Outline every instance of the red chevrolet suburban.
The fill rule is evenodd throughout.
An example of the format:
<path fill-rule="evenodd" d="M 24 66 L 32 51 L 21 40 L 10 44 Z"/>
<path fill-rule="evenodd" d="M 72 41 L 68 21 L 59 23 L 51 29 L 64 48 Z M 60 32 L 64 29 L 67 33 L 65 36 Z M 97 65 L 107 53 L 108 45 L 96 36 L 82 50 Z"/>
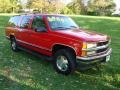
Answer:
<path fill-rule="evenodd" d="M 12 16 L 9 21 L 5 31 L 6 31 L 6 36 L 11 42 L 11 48 L 13 51 L 24 50 L 31 53 L 41 57 L 41 56 L 45 58 L 44 59 L 48 60 L 52 60 L 54 67 L 56 71 L 62 74 L 67 75 L 75 71 L 77 66 L 80 66 L 80 68 L 84 68 L 94 66 L 103 62 L 105 62 L 109 61 L 112 50 L 109 45 L 111 40 L 109 36 L 86 30 L 81 29 L 70 17 L 62 15 L 58 15 L 40 14 L 26 14 L 24 15 L 20 15 Z"/>

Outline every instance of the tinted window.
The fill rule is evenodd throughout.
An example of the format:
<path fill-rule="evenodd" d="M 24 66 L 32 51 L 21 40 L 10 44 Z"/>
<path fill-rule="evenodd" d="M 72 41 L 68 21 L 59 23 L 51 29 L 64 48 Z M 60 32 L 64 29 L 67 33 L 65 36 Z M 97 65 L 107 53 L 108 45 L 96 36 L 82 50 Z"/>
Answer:
<path fill-rule="evenodd" d="M 32 29 L 35 29 L 41 27 L 45 27 L 46 29 L 46 26 L 42 16 L 35 16 L 32 23 Z"/>
<path fill-rule="evenodd" d="M 10 26 L 14 27 L 15 26 L 19 26 L 19 23 L 21 16 L 15 16 L 11 17 L 9 21 L 8 26 Z"/>
<path fill-rule="evenodd" d="M 20 27 L 23 28 L 28 28 L 28 26 L 30 22 L 31 16 L 23 16 Z"/>

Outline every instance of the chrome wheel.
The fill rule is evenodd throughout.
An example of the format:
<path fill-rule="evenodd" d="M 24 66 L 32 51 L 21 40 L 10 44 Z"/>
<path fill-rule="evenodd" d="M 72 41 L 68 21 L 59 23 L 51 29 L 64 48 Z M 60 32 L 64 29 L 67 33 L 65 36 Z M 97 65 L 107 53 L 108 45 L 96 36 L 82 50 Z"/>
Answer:
<path fill-rule="evenodd" d="M 59 70 L 64 71 L 66 71 L 68 68 L 68 61 L 66 57 L 64 56 L 58 56 L 57 59 L 56 63 Z"/>

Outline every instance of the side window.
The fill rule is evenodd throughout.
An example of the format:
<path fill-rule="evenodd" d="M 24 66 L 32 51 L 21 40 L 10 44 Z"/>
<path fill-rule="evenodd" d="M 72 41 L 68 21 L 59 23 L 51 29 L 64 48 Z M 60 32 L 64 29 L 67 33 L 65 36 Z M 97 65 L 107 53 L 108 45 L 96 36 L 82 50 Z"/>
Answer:
<path fill-rule="evenodd" d="M 20 28 L 24 28 L 24 29 L 28 28 L 30 22 L 31 16 L 23 16 L 22 19 L 20 26 Z"/>
<path fill-rule="evenodd" d="M 8 23 L 8 26 L 13 26 L 11 27 L 19 26 L 19 21 L 20 23 L 21 16 L 15 16 L 11 17 Z"/>
<path fill-rule="evenodd" d="M 35 16 L 32 23 L 32 29 L 34 29 L 42 27 L 46 28 L 46 25 L 44 21 L 42 16 Z"/>
<path fill-rule="evenodd" d="M 8 26 L 12 27 L 15 26 L 13 19 L 14 21 L 14 17 L 11 17 L 8 23 Z"/>

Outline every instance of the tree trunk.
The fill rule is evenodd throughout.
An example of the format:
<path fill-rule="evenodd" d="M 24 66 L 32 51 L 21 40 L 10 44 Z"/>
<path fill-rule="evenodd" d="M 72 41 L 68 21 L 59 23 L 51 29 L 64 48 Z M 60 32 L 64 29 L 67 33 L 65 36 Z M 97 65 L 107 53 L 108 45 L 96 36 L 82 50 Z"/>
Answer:
<path fill-rule="evenodd" d="M 15 13 L 15 10 L 13 6 L 12 9 L 12 13 Z"/>

